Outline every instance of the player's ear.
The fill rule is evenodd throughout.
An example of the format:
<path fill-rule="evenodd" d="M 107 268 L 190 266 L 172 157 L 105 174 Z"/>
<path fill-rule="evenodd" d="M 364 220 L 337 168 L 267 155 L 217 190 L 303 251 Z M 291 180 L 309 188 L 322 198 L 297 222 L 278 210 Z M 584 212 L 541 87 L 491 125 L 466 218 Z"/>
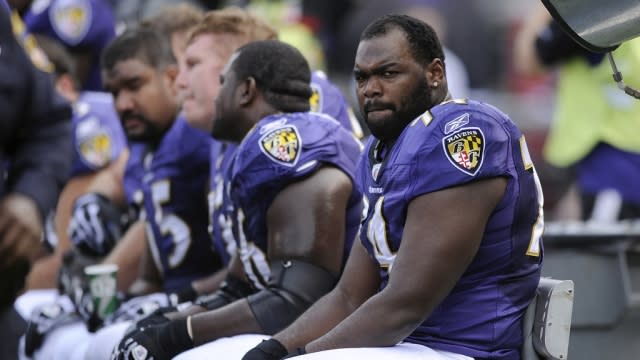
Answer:
<path fill-rule="evenodd" d="M 425 71 L 427 82 L 431 87 L 435 83 L 440 84 L 444 83 L 445 74 L 445 70 L 444 63 L 441 59 L 435 58 L 425 67 Z"/>
<path fill-rule="evenodd" d="M 258 90 L 257 86 L 256 81 L 253 77 L 248 77 L 239 84 L 238 91 L 239 104 L 243 106 L 248 104 L 252 102 L 257 95 Z"/>
<path fill-rule="evenodd" d="M 164 71 L 169 87 L 177 95 L 177 88 L 175 85 L 178 74 L 178 66 L 176 65 L 170 64 L 172 65 L 167 65 Z"/>

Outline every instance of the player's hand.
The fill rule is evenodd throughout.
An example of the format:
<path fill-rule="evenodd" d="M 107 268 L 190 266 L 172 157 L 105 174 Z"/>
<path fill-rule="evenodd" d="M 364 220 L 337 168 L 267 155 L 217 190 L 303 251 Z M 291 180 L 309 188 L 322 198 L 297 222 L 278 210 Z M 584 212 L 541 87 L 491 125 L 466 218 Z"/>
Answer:
<path fill-rule="evenodd" d="M 280 342 L 272 338 L 267 340 L 263 340 L 259 345 L 250 350 L 243 356 L 242 360 L 280 360 L 289 355 L 287 350 Z"/>
<path fill-rule="evenodd" d="M 84 312 L 83 306 L 86 296 L 88 296 L 88 286 L 84 272 L 84 267 L 97 263 L 97 259 L 81 255 L 76 249 L 70 249 L 63 256 L 63 264 L 58 272 L 57 285 L 59 292 L 68 296 L 80 314 L 87 320 L 86 314 Z"/>
<path fill-rule="evenodd" d="M 168 324 L 171 320 L 164 314 L 173 311 L 169 309 L 176 309 L 174 308 L 161 308 L 156 310 L 150 314 L 140 319 L 130 326 L 125 332 L 125 337 L 136 332 L 137 331 L 141 331 L 147 328 L 152 327 Z"/>
<path fill-rule="evenodd" d="M 92 256 L 104 256 L 113 248 L 122 235 L 121 212 L 109 199 L 102 195 L 97 193 L 88 193 L 81 196 L 75 201 L 71 219 L 68 229 L 68 236 L 71 241 L 82 253 Z"/>
<path fill-rule="evenodd" d="M 143 329 L 139 329 L 124 337 L 120 343 L 114 350 L 111 357 L 112 360 L 168 360 L 181 353 L 194 347 L 193 342 L 188 333 L 186 324 L 187 319 L 171 321 L 162 325 L 147 327 Z"/>
<path fill-rule="evenodd" d="M 14 193 L 6 196 L 0 200 L 0 268 L 10 267 L 21 259 L 25 260 L 32 263 L 39 257 L 45 254 L 44 248 L 41 244 L 43 233 L 43 228 L 42 219 L 36 204 L 31 198 L 21 194 Z"/>
<path fill-rule="evenodd" d="M 171 303 L 168 295 L 163 293 L 155 293 L 147 295 L 137 296 L 124 301 L 112 315 L 105 319 L 106 325 L 127 321 L 132 321 L 136 322 L 133 328 L 140 328 L 139 324 L 146 325 L 160 325 L 170 321 L 162 314 L 173 311 L 176 309 Z M 146 320 L 150 318 L 151 320 Z"/>

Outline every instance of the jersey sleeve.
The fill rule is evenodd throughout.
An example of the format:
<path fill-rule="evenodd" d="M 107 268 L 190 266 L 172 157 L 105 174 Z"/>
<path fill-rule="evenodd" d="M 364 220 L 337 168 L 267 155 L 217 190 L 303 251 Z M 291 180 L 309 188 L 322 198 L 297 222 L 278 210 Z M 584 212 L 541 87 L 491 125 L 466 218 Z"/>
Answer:
<path fill-rule="evenodd" d="M 77 120 L 74 126 L 74 144 L 75 160 L 73 166 L 71 176 L 77 176 L 96 171 L 101 169 L 112 163 L 119 157 L 125 146 L 122 131 L 108 122 L 100 120 L 96 114 L 87 114 Z"/>
<path fill-rule="evenodd" d="M 420 143 L 415 154 L 411 185 L 406 195 L 409 199 L 428 193 L 464 184 L 486 178 L 501 176 L 509 176 L 509 168 L 513 166 L 511 159 L 511 136 L 505 128 L 502 119 L 490 112 L 460 106 L 458 111 L 449 112 L 438 118 L 440 114 L 435 113 L 430 124 L 425 126 L 425 121 L 418 121 L 408 130 L 414 132 L 407 137 L 409 142 Z"/>
<path fill-rule="evenodd" d="M 287 185 L 307 177 L 320 167 L 329 164 L 342 170 L 353 180 L 354 171 L 360 150 L 358 142 L 333 119 L 325 118 L 318 114 L 312 117 L 303 121 L 287 122 L 274 126 L 277 121 L 257 129 L 243 144 L 239 150 L 234 170 L 234 182 L 240 181 L 245 192 L 246 198 L 250 199 L 255 196 L 263 196 L 267 194 L 274 195 Z"/>
<path fill-rule="evenodd" d="M 89 47 L 100 51 L 115 35 L 115 21 L 110 7 L 102 1 L 84 0 L 35 0 L 25 18 L 25 22 L 29 31 L 33 33 L 43 33 L 58 39 L 69 47 Z"/>

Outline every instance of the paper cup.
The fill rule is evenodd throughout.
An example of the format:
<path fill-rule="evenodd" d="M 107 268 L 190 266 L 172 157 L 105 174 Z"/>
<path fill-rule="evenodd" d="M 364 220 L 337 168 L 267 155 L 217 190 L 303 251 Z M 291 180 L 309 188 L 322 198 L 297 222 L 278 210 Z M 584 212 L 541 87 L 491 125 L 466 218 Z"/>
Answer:
<path fill-rule="evenodd" d="M 115 264 L 100 264 L 85 267 L 84 272 L 87 278 L 90 293 L 92 298 L 93 312 L 100 320 L 103 320 L 118 309 L 119 303 L 117 296 L 117 276 L 118 266 Z"/>

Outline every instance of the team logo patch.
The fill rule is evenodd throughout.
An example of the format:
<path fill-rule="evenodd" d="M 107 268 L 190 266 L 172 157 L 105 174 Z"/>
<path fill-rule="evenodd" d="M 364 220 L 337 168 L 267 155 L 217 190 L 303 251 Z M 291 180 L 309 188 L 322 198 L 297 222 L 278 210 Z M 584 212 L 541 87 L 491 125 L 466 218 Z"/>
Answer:
<path fill-rule="evenodd" d="M 294 166 L 298 161 L 301 148 L 301 140 L 297 128 L 292 125 L 288 125 L 272 130 L 260 138 L 260 148 L 263 153 L 276 162 L 288 166 Z"/>
<path fill-rule="evenodd" d="M 451 163 L 457 168 L 468 175 L 475 176 L 482 165 L 485 146 L 485 140 L 482 131 L 478 128 L 463 128 L 452 134 L 443 138 L 443 146 L 445 154 Z"/>
<path fill-rule="evenodd" d="M 76 144 L 77 150 L 83 162 L 93 168 L 101 168 L 108 164 L 112 158 L 112 140 L 108 128 L 102 126 L 96 117 L 91 116 L 80 121 L 76 126 L 75 132 L 76 136 Z"/>
<path fill-rule="evenodd" d="M 312 94 L 309 100 L 310 102 L 310 111 L 315 112 L 320 112 L 322 108 L 322 94 L 321 90 L 317 85 L 313 84 L 311 84 Z"/>
<path fill-rule="evenodd" d="M 88 32 L 91 24 L 92 16 L 91 6 L 88 0 L 63 0 L 52 3 L 50 11 L 50 20 L 53 27 L 56 32 L 61 39 L 71 45 L 76 45 L 82 41 Z"/>
<path fill-rule="evenodd" d="M 80 144 L 80 152 L 85 162 L 96 168 L 100 168 L 108 164 L 111 159 L 111 138 L 105 133 L 101 133 L 89 138 L 83 139 Z"/>

